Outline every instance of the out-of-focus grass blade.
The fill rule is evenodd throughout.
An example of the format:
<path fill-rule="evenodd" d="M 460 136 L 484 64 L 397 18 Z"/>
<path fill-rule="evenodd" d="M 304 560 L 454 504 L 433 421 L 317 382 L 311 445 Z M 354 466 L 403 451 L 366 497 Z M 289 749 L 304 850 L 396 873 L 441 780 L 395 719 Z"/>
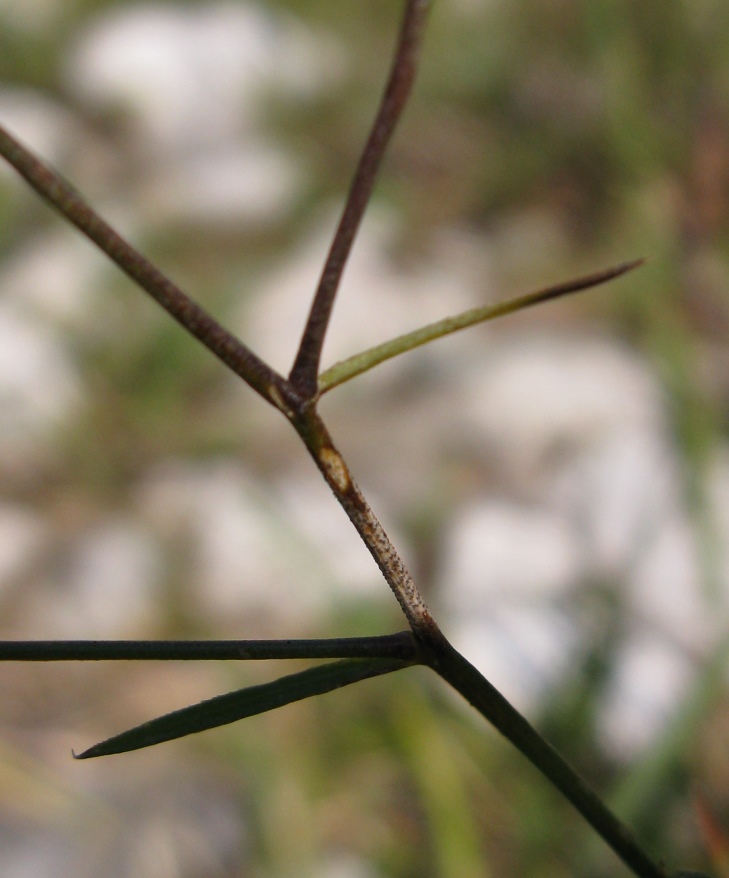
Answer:
<path fill-rule="evenodd" d="M 519 311 L 531 306 L 566 295 L 586 290 L 616 278 L 643 264 L 644 260 L 638 259 L 618 265 L 597 273 L 575 279 L 493 305 L 476 308 L 425 326 L 341 361 L 322 373 L 318 380 L 318 394 L 322 395 L 337 386 L 389 359 L 432 341 L 468 327 Z"/>
<path fill-rule="evenodd" d="M 300 700 L 317 695 L 372 677 L 392 672 L 410 666 L 407 661 L 382 659 L 348 659 L 317 666 L 295 674 L 283 677 L 270 683 L 250 687 L 216 697 L 162 716 L 117 735 L 91 747 L 73 758 L 83 759 L 131 751 L 227 724 Z"/>

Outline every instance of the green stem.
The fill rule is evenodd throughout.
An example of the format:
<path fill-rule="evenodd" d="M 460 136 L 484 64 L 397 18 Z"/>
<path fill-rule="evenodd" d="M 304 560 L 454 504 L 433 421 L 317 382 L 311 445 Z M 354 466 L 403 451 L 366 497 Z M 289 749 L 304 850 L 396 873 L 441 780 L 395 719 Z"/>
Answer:
<path fill-rule="evenodd" d="M 389 658 L 413 661 L 418 653 L 411 631 L 403 631 L 395 634 L 367 637 L 305 639 L 204 641 L 196 640 L 168 641 L 93 641 L 0 641 L 0 661 L 62 661 L 161 660 L 166 661 L 316 659 L 341 658 Z"/>
<path fill-rule="evenodd" d="M 531 762 L 575 807 L 623 862 L 640 878 L 668 878 L 668 873 L 648 856 L 630 831 L 609 809 L 569 764 L 492 685 L 485 677 L 458 652 L 445 638 L 429 637 L 428 643 L 421 643 L 423 661 L 454 688 Z"/>

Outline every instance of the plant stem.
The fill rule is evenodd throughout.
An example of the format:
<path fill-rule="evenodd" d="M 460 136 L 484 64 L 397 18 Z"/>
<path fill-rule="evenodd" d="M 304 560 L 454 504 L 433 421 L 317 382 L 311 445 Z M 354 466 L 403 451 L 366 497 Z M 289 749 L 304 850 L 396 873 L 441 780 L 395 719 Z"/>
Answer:
<path fill-rule="evenodd" d="M 314 408 L 315 400 L 290 415 L 291 421 L 313 458 L 318 468 L 371 554 L 399 603 L 416 638 L 420 638 L 431 631 L 437 632 L 438 628 L 412 577 L 391 541 L 352 477 L 342 456 L 336 448 L 326 427 Z"/>
<path fill-rule="evenodd" d="M 313 401 L 291 416 L 291 420 L 337 499 L 364 541 L 401 606 L 417 642 L 420 661 L 430 667 L 455 689 L 527 758 L 575 807 L 638 878 L 668 878 L 668 874 L 649 857 L 628 829 L 607 807 L 576 772 L 485 677 L 454 648 L 439 629 L 405 565 L 355 483 L 341 455 L 336 449 L 324 424 L 316 412 Z"/>
<path fill-rule="evenodd" d="M 302 396 L 313 397 L 316 392 L 321 353 L 335 298 L 353 242 L 372 193 L 376 177 L 389 142 L 407 102 L 415 76 L 430 0 L 407 0 L 402 23 L 388 81 L 376 117 L 357 166 L 340 221 L 330 248 L 289 378 L 292 384 Z"/>
<path fill-rule="evenodd" d="M 285 379 L 259 358 L 234 335 L 222 326 L 101 218 L 70 183 L 35 156 L 7 131 L 0 126 L 0 153 L 44 200 L 57 210 L 99 248 L 124 272 L 163 307 L 168 313 L 266 400 L 280 407 L 276 398 L 277 388 L 279 400 L 285 393 Z"/>
<path fill-rule="evenodd" d="M 421 641 L 422 660 L 455 689 L 529 760 L 575 807 L 623 862 L 640 878 L 668 878 L 668 873 L 648 856 L 631 832 L 610 810 L 570 765 L 531 725 L 486 678 L 453 647 L 444 636 L 430 635 L 425 643 Z"/>
<path fill-rule="evenodd" d="M 288 380 L 260 359 L 129 244 L 94 211 L 71 185 L 0 127 L 0 152 L 41 196 L 90 239 L 179 322 L 257 392 L 284 413 L 299 434 L 324 477 L 372 555 L 405 614 L 411 631 L 380 637 L 325 640 L 239 641 L 0 642 L 0 659 L 11 661 L 104 660 L 244 660 L 292 658 L 363 658 L 362 667 L 337 666 L 317 668 L 254 689 L 254 693 L 232 693 L 146 724 L 157 737 L 148 740 L 133 730 L 82 754 L 82 758 L 113 751 L 112 746 L 143 746 L 227 722 L 411 664 L 425 663 L 465 698 L 567 798 L 638 878 L 667 878 L 668 874 L 645 853 L 633 836 L 562 757 L 494 687 L 444 638 L 404 563 L 360 491 L 316 410 L 321 353 L 339 283 L 385 152 L 412 87 L 430 0 L 406 0 L 404 15 L 389 79 L 374 123 L 358 165 Z M 481 309 L 423 329 L 363 355 L 368 365 L 494 314 Z M 500 314 L 575 290 L 577 281 L 501 306 Z M 324 390 L 352 376 L 363 364 L 346 361 L 342 372 L 324 373 Z M 591 284 L 607 278 L 605 274 L 588 279 Z M 629 269 L 628 263 L 610 275 Z M 367 663 L 366 658 L 390 661 Z"/>
<path fill-rule="evenodd" d="M 411 631 L 403 631 L 395 634 L 380 636 L 324 639 L 240 640 L 215 641 L 195 640 L 169 641 L 93 641 L 0 641 L 0 661 L 65 661 L 158 660 L 168 661 L 306 659 L 350 658 L 390 658 L 414 661 L 418 654 Z"/>

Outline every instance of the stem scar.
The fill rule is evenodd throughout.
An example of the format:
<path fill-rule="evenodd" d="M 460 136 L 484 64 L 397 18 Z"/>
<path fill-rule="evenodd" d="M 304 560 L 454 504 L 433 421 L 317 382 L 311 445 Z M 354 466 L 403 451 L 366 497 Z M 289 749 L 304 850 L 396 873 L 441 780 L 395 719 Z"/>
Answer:
<path fill-rule="evenodd" d="M 319 450 L 318 459 L 325 473 L 341 494 L 346 493 L 350 487 L 351 482 L 348 470 L 341 455 L 332 447 L 325 446 Z"/>

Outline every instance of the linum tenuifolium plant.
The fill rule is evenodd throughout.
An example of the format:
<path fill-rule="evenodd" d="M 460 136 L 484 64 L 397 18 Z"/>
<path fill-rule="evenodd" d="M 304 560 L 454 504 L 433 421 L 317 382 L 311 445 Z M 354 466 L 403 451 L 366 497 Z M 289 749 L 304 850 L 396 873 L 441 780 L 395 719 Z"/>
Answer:
<path fill-rule="evenodd" d="M 464 656 L 460 655 L 442 633 L 399 555 L 362 494 L 316 409 L 321 395 L 390 358 L 461 329 L 612 280 L 640 264 L 639 259 L 496 305 L 474 309 L 419 329 L 344 360 L 321 373 L 320 356 L 340 279 L 390 138 L 406 104 L 415 75 L 429 7 L 427 0 L 407 0 L 387 84 L 353 179 L 289 376 L 280 375 L 207 313 L 100 218 L 72 186 L 0 127 L 0 153 L 40 196 L 59 211 L 192 334 L 290 422 L 373 557 L 401 607 L 409 627 L 403 632 L 369 637 L 307 640 L 242 641 L 97 641 L 7 642 L 0 644 L 0 659 L 22 661 L 114 660 L 179 660 L 334 659 L 303 671 L 186 707 L 128 730 L 75 755 L 80 760 L 142 748 L 232 722 L 369 678 L 418 665 L 427 666 L 459 693 L 534 764 L 547 779 L 561 791 L 635 875 L 645 878 L 666 878 L 673 873 L 650 856 L 628 830 L 566 762 Z"/>

